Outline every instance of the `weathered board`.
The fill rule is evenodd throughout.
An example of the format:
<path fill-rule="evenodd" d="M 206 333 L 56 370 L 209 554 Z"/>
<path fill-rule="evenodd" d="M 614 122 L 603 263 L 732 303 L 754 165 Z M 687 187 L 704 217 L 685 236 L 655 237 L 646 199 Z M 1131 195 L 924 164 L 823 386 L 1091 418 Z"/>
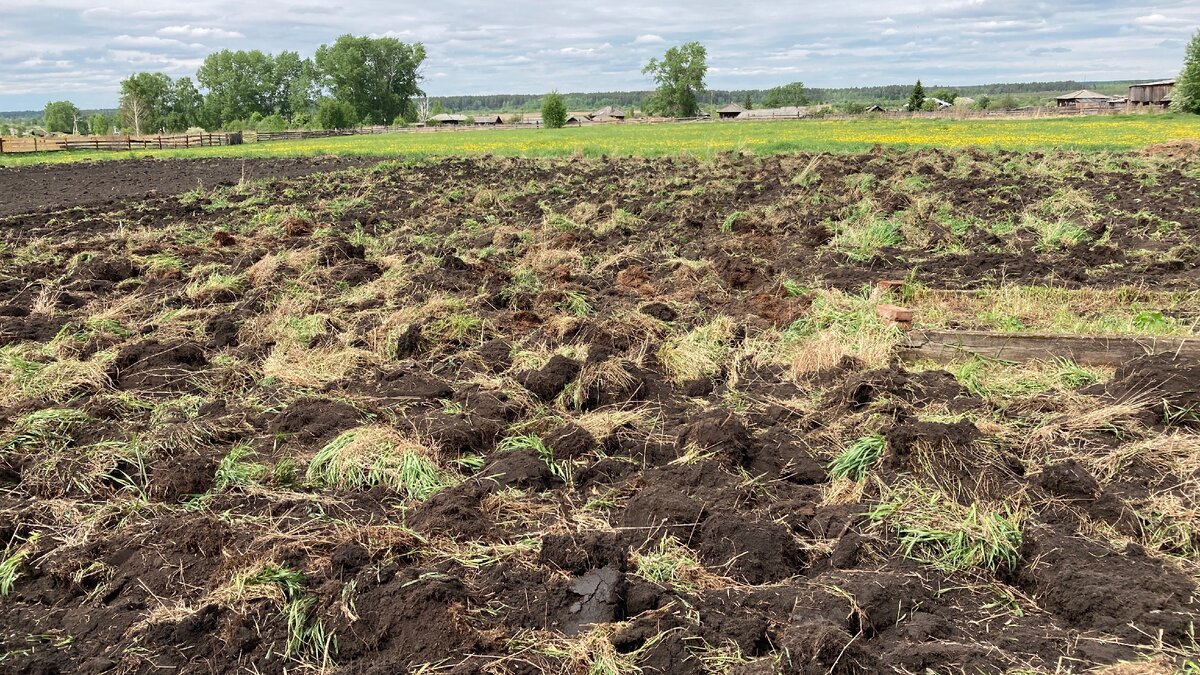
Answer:
<path fill-rule="evenodd" d="M 926 358 L 939 362 L 945 362 L 976 356 L 984 358 L 1020 362 L 1061 358 L 1087 365 L 1118 366 L 1134 358 L 1148 354 L 1173 353 L 1200 358 L 1200 338 L 1097 336 L 1086 336 L 1028 333 L 1005 333 L 980 331 L 928 330 L 918 329 L 910 333 L 901 349 L 901 357 L 911 360 Z"/>

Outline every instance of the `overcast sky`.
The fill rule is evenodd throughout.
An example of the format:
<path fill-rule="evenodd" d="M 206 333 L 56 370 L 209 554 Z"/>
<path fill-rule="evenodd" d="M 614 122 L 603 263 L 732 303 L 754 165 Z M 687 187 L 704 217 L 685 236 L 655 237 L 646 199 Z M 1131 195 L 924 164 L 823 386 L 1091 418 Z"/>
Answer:
<path fill-rule="evenodd" d="M 1200 0 L 1180 0 L 1155 3 L 1076 0 L 918 0 L 813 2 L 714 0 L 611 0 L 532 3 L 474 0 L 429 0 L 402 2 L 347 0 L 347 6 L 313 0 L 202 0 L 145 2 L 115 0 L 0 0 L 0 110 L 41 109 L 47 100 L 69 99 L 83 107 L 115 107 L 119 80 L 138 70 L 161 70 L 173 76 L 193 75 L 206 54 L 221 49 L 295 50 L 306 56 L 343 33 L 386 35 L 426 44 L 425 90 L 432 95 L 649 89 L 640 66 L 672 45 L 696 39 L 708 47 L 710 88 L 760 88 L 800 80 L 811 86 L 861 86 L 911 82 L 921 77 L 927 84 L 968 84 L 1032 80 L 1160 78 L 1178 73 L 1187 39 L 1200 25 Z"/>

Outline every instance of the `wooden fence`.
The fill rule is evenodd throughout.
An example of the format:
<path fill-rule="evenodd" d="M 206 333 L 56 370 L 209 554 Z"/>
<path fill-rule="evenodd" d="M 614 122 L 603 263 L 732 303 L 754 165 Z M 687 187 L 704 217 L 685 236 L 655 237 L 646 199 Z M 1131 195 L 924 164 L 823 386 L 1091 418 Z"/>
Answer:
<path fill-rule="evenodd" d="M 134 137 L 130 136 L 102 136 L 82 137 L 68 136 L 58 137 L 0 138 L 0 153 L 10 153 L 73 150 L 112 151 L 127 151 L 151 149 L 167 149 L 235 145 L 242 145 L 243 137 L 241 131 L 231 133 L 213 133 Z"/>

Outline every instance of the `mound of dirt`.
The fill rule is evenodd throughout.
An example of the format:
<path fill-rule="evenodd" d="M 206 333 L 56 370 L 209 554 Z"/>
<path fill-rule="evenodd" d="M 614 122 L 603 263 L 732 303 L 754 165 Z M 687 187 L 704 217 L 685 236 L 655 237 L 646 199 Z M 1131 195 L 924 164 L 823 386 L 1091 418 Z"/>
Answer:
<path fill-rule="evenodd" d="M 193 377 L 206 370 L 209 364 L 204 348 L 195 342 L 185 341 L 162 342 L 152 338 L 123 348 L 118 354 L 113 364 L 113 370 L 110 376 L 118 388 L 142 393 L 167 395 L 198 390 L 200 386 Z"/>
<path fill-rule="evenodd" d="M 1139 357 L 1120 366 L 1108 383 L 1085 389 L 1085 393 L 1104 393 L 1109 397 L 1120 402 L 1144 404 L 1148 411 L 1147 421 L 1153 424 L 1166 423 L 1180 425 L 1200 426 L 1200 359 L 1178 356 L 1170 352 Z"/>

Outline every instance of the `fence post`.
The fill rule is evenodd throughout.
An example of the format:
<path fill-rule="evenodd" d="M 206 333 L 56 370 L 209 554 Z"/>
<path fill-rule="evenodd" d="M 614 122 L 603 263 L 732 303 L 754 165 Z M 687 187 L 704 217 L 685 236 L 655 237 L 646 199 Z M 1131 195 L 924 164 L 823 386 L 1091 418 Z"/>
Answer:
<path fill-rule="evenodd" d="M 3 138 L 0 138 L 0 154 L 4 153 L 3 152 Z"/>

